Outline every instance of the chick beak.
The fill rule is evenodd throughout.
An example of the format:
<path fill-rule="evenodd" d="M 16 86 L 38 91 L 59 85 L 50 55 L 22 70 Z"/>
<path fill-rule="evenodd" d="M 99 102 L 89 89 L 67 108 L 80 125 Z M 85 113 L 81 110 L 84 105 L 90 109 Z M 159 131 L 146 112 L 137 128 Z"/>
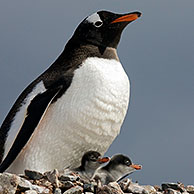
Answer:
<path fill-rule="evenodd" d="M 141 170 L 142 168 L 142 166 L 141 165 L 133 164 L 129 166 L 133 168 L 136 170 Z"/>
<path fill-rule="evenodd" d="M 109 157 L 101 157 L 103 158 L 99 158 L 97 161 L 101 163 L 105 163 L 111 160 L 110 159 Z"/>

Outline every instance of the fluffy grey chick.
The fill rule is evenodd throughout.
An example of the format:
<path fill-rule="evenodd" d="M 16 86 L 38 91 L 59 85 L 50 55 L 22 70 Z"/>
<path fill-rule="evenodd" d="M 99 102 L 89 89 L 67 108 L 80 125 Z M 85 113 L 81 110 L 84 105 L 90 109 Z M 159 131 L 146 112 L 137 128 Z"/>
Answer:
<path fill-rule="evenodd" d="M 136 170 L 140 170 L 142 167 L 141 165 L 133 164 L 129 157 L 126 156 L 121 154 L 115 154 L 111 159 L 108 164 L 103 167 L 102 167 L 97 170 L 96 171 L 93 177 L 93 178 L 99 182 L 100 181 L 102 185 L 105 185 L 109 183 L 110 182 L 118 181 L 130 174 Z"/>
<path fill-rule="evenodd" d="M 71 169 L 71 171 L 72 171 L 79 174 L 80 175 L 88 179 L 91 179 L 97 169 L 103 164 L 109 161 L 111 159 L 108 157 L 101 157 L 101 154 L 99 152 L 95 151 L 87 151 L 83 156 L 81 161 L 81 165 L 79 167 Z"/>

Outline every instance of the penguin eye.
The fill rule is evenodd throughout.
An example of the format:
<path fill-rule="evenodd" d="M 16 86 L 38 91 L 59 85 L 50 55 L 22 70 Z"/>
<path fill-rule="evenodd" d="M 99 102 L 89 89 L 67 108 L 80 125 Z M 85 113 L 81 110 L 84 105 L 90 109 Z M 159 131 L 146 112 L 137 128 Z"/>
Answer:
<path fill-rule="evenodd" d="M 103 23 L 102 21 L 98 21 L 94 23 L 95 27 L 100 27 L 104 24 Z"/>
<path fill-rule="evenodd" d="M 97 160 L 95 156 L 91 155 L 90 158 L 91 161 L 96 161 Z"/>
<path fill-rule="evenodd" d="M 129 160 L 126 160 L 125 163 L 125 165 L 129 166 L 131 164 Z"/>

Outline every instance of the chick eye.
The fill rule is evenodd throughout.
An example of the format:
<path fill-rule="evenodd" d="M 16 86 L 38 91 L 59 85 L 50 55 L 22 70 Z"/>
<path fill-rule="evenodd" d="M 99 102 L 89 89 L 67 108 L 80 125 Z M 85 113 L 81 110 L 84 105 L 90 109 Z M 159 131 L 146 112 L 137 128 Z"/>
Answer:
<path fill-rule="evenodd" d="M 91 157 L 90 155 L 90 160 L 92 161 L 96 161 L 96 157 L 92 155 Z"/>
<path fill-rule="evenodd" d="M 130 165 L 130 161 L 128 160 L 126 160 L 125 163 L 128 167 Z"/>
<path fill-rule="evenodd" d="M 103 22 L 102 21 L 98 21 L 93 24 L 97 27 L 101 27 L 103 24 Z"/>

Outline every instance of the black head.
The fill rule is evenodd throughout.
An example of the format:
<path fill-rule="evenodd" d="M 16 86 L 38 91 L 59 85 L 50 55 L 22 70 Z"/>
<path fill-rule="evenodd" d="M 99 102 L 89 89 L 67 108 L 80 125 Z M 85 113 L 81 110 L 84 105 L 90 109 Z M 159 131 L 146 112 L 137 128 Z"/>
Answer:
<path fill-rule="evenodd" d="M 120 166 L 126 167 L 130 167 L 130 168 L 135 170 L 139 170 L 141 169 L 141 165 L 133 164 L 129 157 L 122 154 L 117 154 L 113 156 L 109 162 L 104 168 L 110 169 L 112 169 L 110 170 L 115 169 Z"/>
<path fill-rule="evenodd" d="M 82 158 L 81 164 L 84 166 L 87 161 L 91 161 L 96 162 L 101 156 L 102 155 L 98 152 L 94 151 L 89 151 L 85 153 Z"/>
<path fill-rule="evenodd" d="M 111 12 L 105 11 L 99 11 L 87 17 L 80 23 L 75 32 L 72 38 L 72 40 L 78 42 L 82 44 L 90 44 L 95 45 L 101 48 L 111 47 L 116 48 L 119 42 L 121 34 L 123 30 L 127 25 L 141 16 L 141 12 L 135 12 L 124 14 L 116 14 Z"/>
<path fill-rule="evenodd" d="M 118 181 L 127 176 L 136 170 L 140 170 L 142 167 L 141 165 L 133 164 L 129 157 L 122 154 L 117 154 L 113 156 L 110 161 L 103 169 L 109 172 L 112 176 L 113 181 Z"/>
<path fill-rule="evenodd" d="M 124 165 L 128 166 L 132 165 L 132 162 L 129 157 L 122 154 L 116 154 L 118 155 L 114 155 L 111 159 L 109 163 L 109 165 L 113 166 L 120 165 Z"/>
<path fill-rule="evenodd" d="M 95 151 L 89 151 L 85 153 L 82 158 L 81 163 L 81 168 L 96 168 L 97 170 L 97 166 L 98 167 L 103 163 L 105 163 L 109 161 L 110 159 L 107 157 L 101 157 L 101 154 L 99 152 Z"/>

